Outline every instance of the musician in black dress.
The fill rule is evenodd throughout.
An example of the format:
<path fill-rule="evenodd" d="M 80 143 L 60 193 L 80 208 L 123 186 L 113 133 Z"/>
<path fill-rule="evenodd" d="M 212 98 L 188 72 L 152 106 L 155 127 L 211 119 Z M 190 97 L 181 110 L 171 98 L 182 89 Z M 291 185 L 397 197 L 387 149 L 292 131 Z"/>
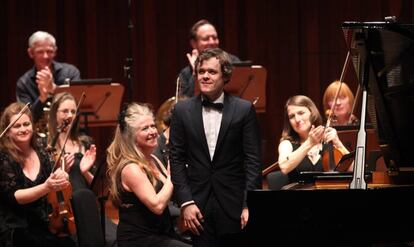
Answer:
<path fill-rule="evenodd" d="M 152 246 L 156 247 L 169 246 L 185 247 L 190 246 L 173 238 L 174 234 L 170 216 L 167 206 L 173 191 L 173 185 L 171 181 L 169 167 L 165 168 L 159 160 L 152 153 L 157 145 L 158 135 L 152 111 L 147 105 L 132 103 L 124 109 L 120 113 L 114 139 L 107 151 L 107 157 L 108 171 L 111 181 L 110 191 L 114 205 L 119 208 L 119 222 L 117 232 L 117 242 L 119 247 L 128 246 Z"/>
<path fill-rule="evenodd" d="M 18 114 L 23 108 L 25 104 L 19 103 L 13 103 L 7 107 L 2 115 L 0 122 L 0 131 L 3 132 L 10 123 L 18 119 L 5 134 L 0 141 L 0 246 L 13 246 L 17 247 L 24 246 L 38 247 L 59 246 L 75 246 L 74 241 L 68 237 L 57 237 L 48 230 L 48 204 L 46 198 L 48 193 L 63 189 L 69 186 L 68 175 L 65 171 L 59 169 L 52 173 L 51 172 L 52 167 L 49 161 L 49 158 L 44 151 L 35 147 L 33 139 L 33 126 L 32 117 L 30 111 L 26 111 L 18 118 Z"/>
<path fill-rule="evenodd" d="M 69 174 L 73 192 L 79 189 L 88 189 L 94 177 L 93 173 L 94 165 L 96 158 L 96 147 L 91 137 L 79 134 L 79 121 L 74 121 L 77 106 L 76 101 L 72 94 L 65 92 L 54 95 L 49 114 L 49 121 L 48 126 L 49 132 L 48 141 L 49 145 L 53 144 L 53 138 L 57 137 L 56 142 L 54 146 L 58 154 L 64 145 L 66 134 L 69 129 L 69 125 L 73 120 L 74 122 L 73 126 L 64 147 L 66 165 L 66 169 Z M 67 124 L 65 127 L 59 130 L 65 120 Z"/>
<path fill-rule="evenodd" d="M 289 175 L 289 182 L 296 182 L 301 171 L 323 171 L 323 167 L 321 158 L 321 154 L 326 151 L 327 147 L 325 143 L 333 142 L 334 147 L 344 154 L 350 153 L 340 140 L 335 129 L 331 127 L 326 128 L 322 124 L 322 118 L 317 108 L 311 99 L 306 96 L 301 95 L 297 95 L 288 99 L 285 106 L 284 121 L 284 126 L 278 148 L 279 156 L 279 165 L 281 172 Z"/>

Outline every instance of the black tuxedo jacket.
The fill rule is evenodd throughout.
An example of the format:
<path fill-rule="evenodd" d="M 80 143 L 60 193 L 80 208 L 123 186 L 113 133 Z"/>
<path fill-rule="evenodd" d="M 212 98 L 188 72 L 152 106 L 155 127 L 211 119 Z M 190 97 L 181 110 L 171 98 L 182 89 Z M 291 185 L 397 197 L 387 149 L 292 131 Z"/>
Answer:
<path fill-rule="evenodd" d="M 251 102 L 230 95 L 225 93 L 221 126 L 213 159 L 210 158 L 203 124 L 201 96 L 199 95 L 178 103 L 175 107 L 171 121 L 170 137 L 171 151 L 170 159 L 172 180 L 174 184 L 175 199 L 180 204 L 193 200 L 202 212 L 210 193 L 214 193 L 219 203 L 227 215 L 236 220 L 240 221 L 241 210 L 245 205 L 246 191 L 261 188 L 261 178 L 260 135 L 255 110 Z"/>

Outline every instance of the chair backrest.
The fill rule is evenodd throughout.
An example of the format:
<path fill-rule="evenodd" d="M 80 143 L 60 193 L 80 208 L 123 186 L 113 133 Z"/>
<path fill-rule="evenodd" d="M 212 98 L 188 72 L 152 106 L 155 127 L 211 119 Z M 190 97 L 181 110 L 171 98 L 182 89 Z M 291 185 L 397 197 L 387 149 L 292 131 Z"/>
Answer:
<path fill-rule="evenodd" d="M 283 186 L 288 184 L 289 183 L 289 179 L 288 176 L 280 171 L 276 171 L 269 173 L 267 176 L 268 186 L 269 190 L 280 190 Z"/>
<path fill-rule="evenodd" d="M 76 226 L 77 230 L 78 244 L 79 247 L 103 247 L 105 243 L 104 235 L 101 227 L 101 223 L 95 194 L 89 189 L 78 189 L 73 193 L 72 198 L 72 205 L 74 212 Z"/>

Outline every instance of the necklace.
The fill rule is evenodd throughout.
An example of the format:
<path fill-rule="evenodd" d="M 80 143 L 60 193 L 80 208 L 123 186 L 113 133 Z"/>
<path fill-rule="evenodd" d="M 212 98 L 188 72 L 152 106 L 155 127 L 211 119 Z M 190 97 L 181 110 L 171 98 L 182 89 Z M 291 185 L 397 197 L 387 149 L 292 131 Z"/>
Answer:
<path fill-rule="evenodd" d="M 319 159 L 320 158 L 321 144 L 319 144 L 314 146 L 308 151 L 307 155 L 311 162 L 315 165 Z"/>
<path fill-rule="evenodd" d="M 307 155 L 310 156 L 315 156 L 319 154 L 319 149 L 312 148 L 312 149 L 308 151 Z"/>

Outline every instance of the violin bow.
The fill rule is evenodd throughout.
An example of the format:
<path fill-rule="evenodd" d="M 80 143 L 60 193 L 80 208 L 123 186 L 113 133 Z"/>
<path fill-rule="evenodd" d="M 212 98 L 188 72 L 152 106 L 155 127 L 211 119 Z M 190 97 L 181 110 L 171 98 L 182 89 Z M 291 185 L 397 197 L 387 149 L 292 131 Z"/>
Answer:
<path fill-rule="evenodd" d="M 266 176 L 268 174 L 278 169 L 279 169 L 279 163 L 278 161 L 274 163 L 266 168 L 262 171 L 262 176 Z"/>
<path fill-rule="evenodd" d="M 350 53 L 348 50 L 346 57 L 342 70 L 341 75 L 339 80 L 340 84 L 335 94 L 333 105 L 332 105 L 330 110 L 325 128 L 329 127 L 330 125 L 331 119 L 334 114 L 338 97 L 342 87 L 343 79 L 347 69 L 350 55 Z"/>
<path fill-rule="evenodd" d="M 85 99 L 86 97 L 85 92 L 82 92 L 82 94 L 78 103 L 77 108 L 76 106 L 75 116 L 71 122 L 67 131 L 66 134 L 63 145 L 62 146 L 58 156 L 52 169 L 52 172 L 54 172 L 56 168 L 57 165 L 61 159 L 64 151 L 64 148 L 66 144 L 71 131 L 73 126 L 73 124 L 78 116 L 78 112 L 81 105 Z"/>
<path fill-rule="evenodd" d="M 178 103 L 179 91 L 181 86 L 181 82 L 180 75 L 179 75 L 176 80 L 176 86 L 175 99 L 175 103 Z"/>
<path fill-rule="evenodd" d="M 17 122 L 28 108 L 30 104 L 30 102 L 28 102 L 20 111 L 17 115 L 19 116 L 14 120 L 15 121 L 10 122 L 8 126 L 5 129 L 0 135 L 0 140 L 6 132 Z"/>

